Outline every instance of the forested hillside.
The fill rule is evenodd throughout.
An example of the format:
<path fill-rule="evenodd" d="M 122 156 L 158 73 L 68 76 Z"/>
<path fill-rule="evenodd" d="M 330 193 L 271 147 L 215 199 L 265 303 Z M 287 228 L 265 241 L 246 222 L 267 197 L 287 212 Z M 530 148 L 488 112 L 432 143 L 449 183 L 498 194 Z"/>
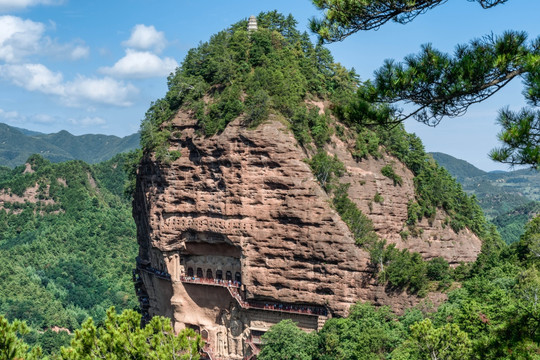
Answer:
<path fill-rule="evenodd" d="M 124 167 L 128 155 L 118 155 L 108 161 L 91 166 L 81 161 L 71 161 L 54 164 L 38 155 L 33 155 L 22 165 L 12 170 L 4 169 L 0 174 L 0 312 L 10 320 L 16 319 L 25 320 L 32 329 L 42 331 L 56 326 L 65 328 L 71 331 L 78 328 L 90 316 L 99 322 L 104 318 L 106 309 L 113 305 L 120 309 L 130 309 L 136 306 L 131 274 L 137 247 L 130 203 L 123 195 L 123 189 L 126 178 Z M 53 341 L 56 336 L 49 331 L 43 334 L 34 331 L 31 339 L 40 343 Z M 65 343 L 67 335 L 61 332 L 59 336 Z"/>
<path fill-rule="evenodd" d="M 116 136 L 87 134 L 88 135 L 75 136 L 66 131 L 50 134 L 43 134 L 13 127 L 0 123 L 0 166 L 6 166 L 12 168 L 23 164 L 27 158 L 33 154 L 39 154 L 54 163 L 71 160 L 82 160 L 88 163 L 92 164 L 108 160 L 117 154 L 134 150 L 139 147 L 139 134 L 135 134 L 121 138 Z"/>
<path fill-rule="evenodd" d="M 517 241 L 524 230 L 525 224 L 540 212 L 540 173 L 533 170 L 526 169 L 504 172 L 494 172 L 488 173 L 480 170 L 467 162 L 442 153 L 432 153 L 433 158 L 442 166 L 446 168 L 462 185 L 464 190 L 469 194 L 474 195 L 485 214 L 497 227 L 505 243 L 512 243 Z"/>

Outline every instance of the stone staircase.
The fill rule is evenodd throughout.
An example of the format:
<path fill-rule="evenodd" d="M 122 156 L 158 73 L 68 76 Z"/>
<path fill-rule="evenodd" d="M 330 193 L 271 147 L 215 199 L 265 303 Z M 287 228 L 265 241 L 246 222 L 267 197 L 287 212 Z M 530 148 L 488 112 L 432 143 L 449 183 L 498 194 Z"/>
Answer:
<path fill-rule="evenodd" d="M 325 323 L 329 318 L 328 316 L 319 316 L 317 322 L 317 331 L 320 331 L 323 327 Z"/>

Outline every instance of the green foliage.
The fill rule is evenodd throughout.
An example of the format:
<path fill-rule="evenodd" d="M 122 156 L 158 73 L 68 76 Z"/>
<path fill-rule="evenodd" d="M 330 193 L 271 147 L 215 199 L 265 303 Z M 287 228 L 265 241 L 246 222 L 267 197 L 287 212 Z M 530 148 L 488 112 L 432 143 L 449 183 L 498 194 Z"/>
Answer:
<path fill-rule="evenodd" d="M 417 354 L 416 359 L 424 359 L 428 360 L 435 359 L 455 360 L 468 359 L 471 353 L 471 343 L 466 332 L 461 331 L 456 324 L 447 324 L 440 328 L 435 328 L 429 318 L 411 325 L 411 337 L 406 345 L 413 348 L 410 354 Z"/>
<path fill-rule="evenodd" d="M 402 162 L 415 174 L 414 183 L 417 196 L 416 201 L 409 201 L 407 224 L 412 226 L 424 217 L 433 218 L 438 208 L 442 208 L 450 215 L 452 228 L 457 231 L 467 227 L 479 235 L 484 235 L 486 226 L 486 222 L 481 210 L 474 199 L 467 196 L 460 186 L 445 169 L 439 166 L 425 153 L 424 148 L 419 138 L 413 134 L 407 134 L 401 124 L 390 128 L 382 126 L 374 126 L 370 129 L 366 128 L 367 123 L 375 124 L 384 122 L 389 116 L 387 108 L 371 104 L 365 100 L 367 90 L 361 87 L 356 97 L 351 97 L 336 106 L 335 112 L 340 120 L 359 132 L 361 140 L 356 142 L 356 147 L 353 155 L 359 159 L 368 155 L 377 156 L 373 151 L 379 151 L 379 146 L 383 145 L 385 150 Z M 380 170 L 384 175 L 392 179 L 395 185 L 401 185 L 403 181 L 401 177 L 396 174 L 391 164 L 387 164 Z M 370 149 L 369 142 L 373 144 Z"/>
<path fill-rule="evenodd" d="M 451 274 L 448 261 L 441 257 L 436 257 L 427 262 L 427 269 L 426 276 L 431 280 L 439 281 L 450 277 Z"/>
<path fill-rule="evenodd" d="M 420 295 L 425 291 L 429 280 L 449 283 L 449 276 L 459 277 L 462 285 L 448 293 L 448 300 L 434 309 L 424 304 L 408 310 L 400 317 L 393 314 L 388 308 L 359 303 L 351 307 L 347 318 L 330 318 L 318 334 L 318 348 L 308 358 L 324 360 L 345 359 L 503 359 L 535 359 L 540 350 L 540 333 L 538 323 L 540 316 L 540 304 L 537 300 L 540 293 L 540 272 L 536 269 L 540 258 L 536 253 L 540 237 L 540 216 L 527 225 L 527 230 L 519 243 L 509 247 L 495 247 L 493 243 L 487 242 L 483 251 L 476 263 L 451 270 L 443 258 L 435 258 L 428 262 L 422 262 L 420 255 L 398 250 L 394 245 L 386 246 L 386 241 L 378 241 L 370 245 L 371 262 L 380 268 L 379 279 L 386 277 L 390 286 L 407 284 L 410 289 L 417 289 Z M 282 333 L 281 342 L 294 337 L 287 333 Z"/>
<path fill-rule="evenodd" d="M 255 128 L 265 120 L 266 120 L 269 114 L 270 108 L 270 103 L 271 99 L 268 93 L 262 89 L 258 89 L 253 95 L 248 97 L 246 101 L 246 115 L 245 120 L 247 124 L 251 127 Z"/>
<path fill-rule="evenodd" d="M 313 173 L 325 191 L 330 192 L 337 184 L 338 180 L 345 172 L 345 165 L 335 156 L 329 156 L 326 151 L 321 149 L 308 161 Z"/>
<path fill-rule="evenodd" d="M 140 129 L 141 135 L 141 148 L 148 151 L 155 151 L 157 159 L 164 161 L 169 161 L 169 147 L 168 140 L 171 134 L 171 130 L 170 125 L 165 124 L 173 115 L 174 113 L 170 106 L 170 103 L 164 99 L 159 99 L 151 104 L 150 108 L 147 111 L 144 119 L 141 123 Z"/>
<path fill-rule="evenodd" d="M 216 100 L 208 106 L 206 111 L 198 116 L 200 123 L 200 125 L 206 135 L 213 135 L 224 130 L 228 123 L 230 122 L 240 115 L 244 109 L 244 105 L 240 100 L 240 89 L 234 86 L 230 86 L 225 89 Z"/>
<path fill-rule="evenodd" d="M 33 154 L 40 154 L 48 160 L 54 163 L 78 159 L 92 164 L 108 160 L 118 153 L 130 151 L 139 146 L 139 134 L 134 134 L 122 138 L 110 135 L 98 135 L 90 134 L 75 136 L 64 130 L 54 134 L 27 133 L 23 130 L 12 127 L 5 124 L 0 124 L 0 165 L 12 168 L 24 164 L 27 158 Z"/>
<path fill-rule="evenodd" d="M 516 250 L 518 255 L 521 260 L 531 264 L 540 265 L 540 216 L 537 216 L 529 222 L 525 227 L 525 231 L 522 235 L 519 242 L 516 245 Z"/>
<path fill-rule="evenodd" d="M 382 195 L 378 192 L 377 191 L 374 197 L 374 201 L 377 203 L 383 203 L 384 201 L 384 197 L 383 199 Z"/>
<path fill-rule="evenodd" d="M 451 226 L 456 232 L 467 227 L 477 234 L 481 236 L 485 233 L 485 229 L 487 225 L 481 209 L 476 202 L 476 198 L 467 196 L 460 186 L 445 169 L 432 162 L 428 162 L 421 169 L 421 171 L 414 179 L 416 191 L 419 195 L 417 201 L 422 211 L 416 213 L 419 220 L 421 216 L 431 217 L 438 207 L 444 209 L 451 218 Z"/>
<path fill-rule="evenodd" d="M 384 359 L 386 354 L 393 350 L 403 339 L 405 332 L 403 326 L 391 312 L 388 307 L 375 308 L 372 304 L 358 303 L 351 307 L 349 316 L 345 318 L 333 318 L 327 321 L 319 334 L 319 354 L 317 358 L 321 360 L 369 360 Z"/>
<path fill-rule="evenodd" d="M 311 360 L 316 346 L 316 335 L 306 333 L 297 327 L 296 324 L 289 319 L 282 321 L 275 325 L 267 332 L 262 337 L 264 345 L 257 359 L 266 360 Z"/>
<path fill-rule="evenodd" d="M 463 185 L 463 181 L 468 178 L 479 177 L 488 174 L 484 171 L 479 169 L 473 165 L 464 160 L 458 159 L 454 157 L 444 153 L 436 152 L 431 152 L 430 155 L 435 159 L 438 164 L 442 166 Z"/>
<path fill-rule="evenodd" d="M 309 109 L 305 106 L 299 106 L 294 109 L 293 115 L 290 120 L 291 129 L 297 140 L 301 145 L 305 145 L 312 141 L 314 142 L 316 146 L 320 148 L 329 141 L 332 133 L 332 128 L 330 125 L 330 118 L 326 114 L 320 115 L 317 108 L 313 108 Z"/>
<path fill-rule="evenodd" d="M 526 63 L 532 60 L 530 56 L 534 51 L 534 44 L 527 44 L 527 35 L 519 32 L 507 32 L 498 37 L 492 35 L 473 40 L 469 44 L 457 46 L 454 56 L 442 53 L 428 45 L 423 45 L 420 54 L 406 56 L 404 64 L 388 61 L 375 73 L 374 89 L 380 101 L 388 102 L 407 101 L 412 102 L 419 107 L 409 114 L 396 114 L 400 122 L 411 116 L 425 123 L 435 125 L 444 117 L 462 115 L 472 103 L 483 101 L 492 95 L 514 77 L 525 72 Z"/>
<path fill-rule="evenodd" d="M 123 192 L 123 196 L 127 199 L 131 200 L 134 196 L 136 188 L 136 180 L 137 170 L 143 155 L 142 149 L 138 149 L 129 153 L 125 154 L 123 169 L 126 175 L 126 179 L 124 181 Z"/>
<path fill-rule="evenodd" d="M 107 310 L 106 318 L 101 326 L 96 326 L 91 318 L 85 321 L 81 329 L 77 330 L 69 348 L 62 348 L 60 359 L 67 360 L 71 359 L 78 360 L 102 358 L 109 359 L 158 359 L 195 360 L 199 359 L 199 350 L 203 344 L 201 337 L 191 329 L 185 329 L 175 335 L 170 323 L 170 319 L 158 316 L 153 317 L 151 321 L 143 328 L 140 327 L 141 315 L 133 310 L 125 310 L 120 314 L 116 314 L 114 307 Z"/>
<path fill-rule="evenodd" d="M 332 133 L 332 129 L 330 126 L 330 120 L 329 116 L 325 115 L 320 115 L 317 108 L 311 108 L 308 114 L 308 122 L 310 131 L 314 142 L 317 147 L 321 147 L 330 140 L 330 137 Z"/>
<path fill-rule="evenodd" d="M 334 111 L 337 117 L 347 125 L 356 129 L 362 136 L 369 145 L 370 142 L 374 153 L 379 148 L 375 148 L 378 144 L 378 139 L 373 136 L 374 129 L 367 127 L 372 127 L 376 125 L 386 124 L 392 115 L 392 109 L 384 104 L 378 104 L 373 102 L 369 90 L 371 86 L 369 81 L 361 85 L 357 90 L 356 94 L 342 97 L 336 100 Z"/>
<path fill-rule="evenodd" d="M 359 131 L 355 145 L 355 149 L 352 155 L 357 159 L 366 158 L 368 154 L 376 158 L 382 157 L 379 151 L 379 146 L 380 140 L 375 132 L 370 130 L 364 127 L 361 131 Z"/>
<path fill-rule="evenodd" d="M 454 57 L 434 49 L 430 44 L 423 46 L 419 55 L 408 55 L 401 64 L 389 59 L 376 73 L 374 84 L 369 91 L 371 100 L 389 103 L 405 102 L 418 107 L 407 114 L 395 107 L 395 116 L 387 118 L 392 123 L 401 122 L 411 117 L 430 125 L 437 125 L 443 118 L 463 115 L 470 105 L 480 102 L 490 97 L 516 77 L 523 77 L 525 87 L 524 96 L 531 106 L 536 107 L 540 103 L 539 38 L 529 42 L 524 32 L 508 31 L 499 36 L 489 35 L 473 40 L 469 44 L 457 46 Z M 366 0 L 361 2 L 334 0 L 312 0 L 319 9 L 325 10 L 325 18 L 311 20 L 311 29 L 319 35 L 320 41 L 339 41 L 360 30 L 376 29 L 391 20 L 401 23 L 406 23 L 428 10 L 446 2 L 441 0 L 413 1 Z M 492 151 L 490 155 L 494 160 L 512 164 L 525 164 L 538 169 L 540 162 L 539 131 L 539 115 L 533 108 L 524 108 L 519 113 L 503 110 L 498 120 L 504 129 L 499 137 L 504 146 Z M 504 3 L 508 0 L 476 0 L 485 8 Z"/>
<path fill-rule="evenodd" d="M 432 263 L 424 261 L 419 253 L 411 252 L 406 249 L 399 251 L 394 244 L 387 245 L 385 240 L 370 242 L 367 247 L 370 254 L 370 264 L 377 269 L 377 278 L 379 283 L 386 284 L 389 290 L 402 290 L 406 289 L 409 293 L 414 293 L 421 297 L 427 295 L 429 280 L 440 280 L 430 277 L 435 275 L 435 271 L 429 272 Z M 446 272 L 442 269 L 437 269 L 445 275 L 449 274 L 448 263 L 446 263 Z M 440 279 L 448 282 L 449 276 Z M 408 236 L 408 234 L 403 234 L 402 238 Z"/>
<path fill-rule="evenodd" d="M 0 315 L 0 359 L 10 360 L 27 359 L 25 360 L 39 359 L 41 355 L 41 348 L 37 347 L 30 349 L 28 345 L 19 337 L 26 335 L 30 331 L 26 324 L 18 320 L 14 320 L 11 324 L 7 319 Z"/>
<path fill-rule="evenodd" d="M 291 129 L 296 139 L 300 145 L 306 145 L 312 140 L 311 135 L 309 128 L 307 107 L 301 107 L 294 108 L 293 114 L 290 120 Z"/>
<path fill-rule="evenodd" d="M 524 232 L 527 223 L 531 220 L 531 216 L 540 213 L 540 202 L 536 201 L 531 201 L 523 206 L 519 206 L 492 219 L 492 223 L 495 224 L 502 238 L 508 245 L 519 241 L 520 237 Z"/>
<path fill-rule="evenodd" d="M 345 172 L 345 166 L 336 156 L 332 157 L 328 155 L 326 151 L 321 149 L 308 161 L 314 174 L 325 191 L 332 194 L 332 204 L 343 220 L 348 226 L 354 237 L 357 244 L 362 246 L 370 244 L 376 241 L 377 237 L 371 220 L 359 210 L 355 203 L 349 198 L 347 191 L 350 184 L 339 184 L 338 180 Z"/>
<path fill-rule="evenodd" d="M 47 331 L 39 331 L 35 330 L 30 332 L 25 339 L 28 345 L 33 346 L 37 346 L 41 347 L 43 355 L 55 359 L 60 355 L 60 350 L 62 346 L 69 346 L 72 336 L 66 331 L 60 331 L 56 332 L 50 329 L 45 330 Z"/>
<path fill-rule="evenodd" d="M 96 164 L 92 167 L 93 171 L 93 175 L 100 186 L 106 188 L 113 196 L 121 197 L 124 195 L 126 184 L 127 170 L 133 162 L 140 160 L 138 155 L 142 152 L 140 149 L 127 153 L 119 154 L 107 161 Z"/>
<path fill-rule="evenodd" d="M 540 193 L 538 189 L 540 185 L 540 173 L 526 169 L 504 172 L 486 173 L 477 169 L 466 162 L 441 153 L 432 153 L 434 159 L 448 170 L 463 185 L 463 190 L 470 194 L 474 194 L 486 216 L 491 222 L 495 224 L 504 241 L 508 244 L 517 242 L 524 230 L 525 224 L 540 212 Z"/>
<path fill-rule="evenodd" d="M 368 30 L 377 29 L 389 21 L 394 21 L 401 24 L 405 24 L 411 21 L 428 10 L 436 7 L 445 2 L 440 0 L 415 1 L 401 0 L 365 0 L 361 2 L 353 1 L 325 0 L 313 0 L 314 5 L 320 9 L 325 11 L 325 17 L 322 19 L 312 19 L 310 25 L 312 30 L 319 35 L 321 41 L 341 41 L 346 37 L 356 32 Z M 508 0 L 475 0 L 484 8 L 488 8 L 505 2 Z"/>
<path fill-rule="evenodd" d="M 399 251 L 393 243 L 385 248 L 383 257 L 385 264 L 384 271 L 379 274 L 380 279 L 386 280 L 391 287 L 400 288 L 407 288 L 412 292 L 418 293 L 424 296 L 428 286 L 427 269 L 427 265 L 419 253 L 412 253 L 405 249 Z"/>
<path fill-rule="evenodd" d="M 518 113 L 510 111 L 509 109 L 504 109 L 500 111 L 497 121 L 502 128 L 502 130 L 498 137 L 503 146 L 502 147 L 491 151 L 490 156 L 493 160 L 514 165 L 529 165 L 536 170 L 540 170 L 540 111 L 535 111 L 531 109 L 523 109 Z M 534 96 L 540 99 L 540 94 Z"/>
<path fill-rule="evenodd" d="M 334 194 L 333 203 L 336 210 L 340 215 L 343 221 L 347 224 L 353 235 L 357 244 L 360 245 L 367 245 L 371 244 L 377 240 L 377 236 L 374 230 L 372 221 L 358 209 L 355 203 L 350 200 L 347 193 L 348 185 L 341 184 L 336 189 Z"/>
<path fill-rule="evenodd" d="M 385 176 L 393 180 L 394 186 L 399 185 L 401 186 L 403 182 L 402 178 L 397 174 L 395 172 L 393 168 L 392 164 L 388 164 L 381 168 L 381 173 Z"/>
<path fill-rule="evenodd" d="M 409 238 L 410 232 L 406 230 L 402 230 L 401 232 L 400 230 L 400 236 L 404 242 L 405 241 Z"/>
<path fill-rule="evenodd" d="M 141 125 L 141 144 L 144 150 L 155 152 L 159 160 L 170 160 L 168 140 L 171 134 L 169 120 L 178 109 L 192 110 L 198 120 L 203 133 L 209 136 L 223 131 L 229 122 L 241 115 L 248 126 L 255 127 L 262 122 L 273 112 L 291 121 L 291 127 L 301 143 L 309 143 L 311 135 L 317 146 L 324 144 L 331 133 L 328 117 L 309 114 L 304 120 L 301 113 L 308 98 L 331 98 L 353 93 L 357 84 L 356 73 L 348 71 L 336 63 L 327 49 L 312 44 L 307 33 L 300 34 L 296 28 L 297 23 L 291 15 L 287 17 L 274 11 L 257 15 L 259 30 L 248 34 L 245 19 L 212 36 L 210 40 L 189 51 L 181 66 L 168 79 L 169 90 L 164 98 L 152 104 Z"/>
<path fill-rule="evenodd" d="M 24 172 L 24 166 L 14 169 L 0 180 L 0 190 L 24 195 L 27 188 L 37 188 L 37 202 L 6 202 L 0 210 L 0 312 L 11 320 L 16 319 L 26 320 L 31 327 L 40 330 L 54 326 L 76 329 L 90 315 L 101 321 L 108 306 L 115 305 L 122 309 L 137 306 L 130 275 L 133 259 L 137 254 L 136 234 L 129 204 L 121 195 L 123 185 L 127 178 L 122 166 L 128 159 L 122 155 L 107 162 L 92 166 L 79 161 L 53 164 L 39 156 L 34 156 L 29 159 L 33 172 Z"/>
<path fill-rule="evenodd" d="M 424 212 L 421 206 L 415 201 L 409 200 L 407 206 L 407 214 L 408 212 L 407 223 L 408 225 L 413 226 L 421 219 L 423 218 Z"/>

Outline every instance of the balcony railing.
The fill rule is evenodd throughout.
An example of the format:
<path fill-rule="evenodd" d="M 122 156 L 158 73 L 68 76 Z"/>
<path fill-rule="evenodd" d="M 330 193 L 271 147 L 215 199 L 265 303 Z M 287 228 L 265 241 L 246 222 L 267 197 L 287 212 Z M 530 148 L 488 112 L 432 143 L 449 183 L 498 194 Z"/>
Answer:
<path fill-rule="evenodd" d="M 243 299 L 239 291 L 241 284 L 240 282 L 229 280 L 180 276 L 181 282 L 188 283 L 223 287 L 227 288 L 232 297 L 236 300 L 241 307 L 247 309 L 257 309 L 280 312 L 293 313 L 314 316 L 327 316 L 327 310 L 321 307 L 302 305 L 287 304 L 274 302 L 261 303 L 259 302 L 247 301 Z"/>

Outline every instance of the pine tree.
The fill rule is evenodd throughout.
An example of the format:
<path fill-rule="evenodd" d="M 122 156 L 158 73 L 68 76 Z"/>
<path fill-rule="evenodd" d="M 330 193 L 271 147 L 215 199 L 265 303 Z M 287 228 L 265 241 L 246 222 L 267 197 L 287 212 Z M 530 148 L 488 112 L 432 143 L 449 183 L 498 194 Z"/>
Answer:
<path fill-rule="evenodd" d="M 436 126 L 443 118 L 463 115 L 470 106 L 487 99 L 517 77 L 522 78 L 525 86 L 524 95 L 530 107 L 517 112 L 501 110 L 498 120 L 503 129 L 499 136 L 502 146 L 489 153 L 493 160 L 514 165 L 527 165 L 540 170 L 540 111 L 534 109 L 540 104 L 540 37 L 530 41 L 524 32 L 508 31 L 499 36 L 489 35 L 473 40 L 468 44 L 458 45 L 453 55 L 447 54 L 437 50 L 430 45 L 424 45 L 418 54 L 407 56 L 401 64 L 389 59 L 376 73 L 374 81 L 366 95 L 367 100 L 376 102 L 413 104 L 414 108 L 410 113 L 395 109 L 391 122 L 401 122 L 411 117 L 430 126 Z M 410 22 L 419 15 L 447 1 L 441 0 L 312 0 L 318 8 L 325 11 L 325 18 L 312 20 L 311 27 L 319 36 L 321 42 L 340 41 L 357 31 L 377 29 L 391 20 L 403 24 Z M 504 3 L 508 0 L 475 0 L 485 9 Z"/>

